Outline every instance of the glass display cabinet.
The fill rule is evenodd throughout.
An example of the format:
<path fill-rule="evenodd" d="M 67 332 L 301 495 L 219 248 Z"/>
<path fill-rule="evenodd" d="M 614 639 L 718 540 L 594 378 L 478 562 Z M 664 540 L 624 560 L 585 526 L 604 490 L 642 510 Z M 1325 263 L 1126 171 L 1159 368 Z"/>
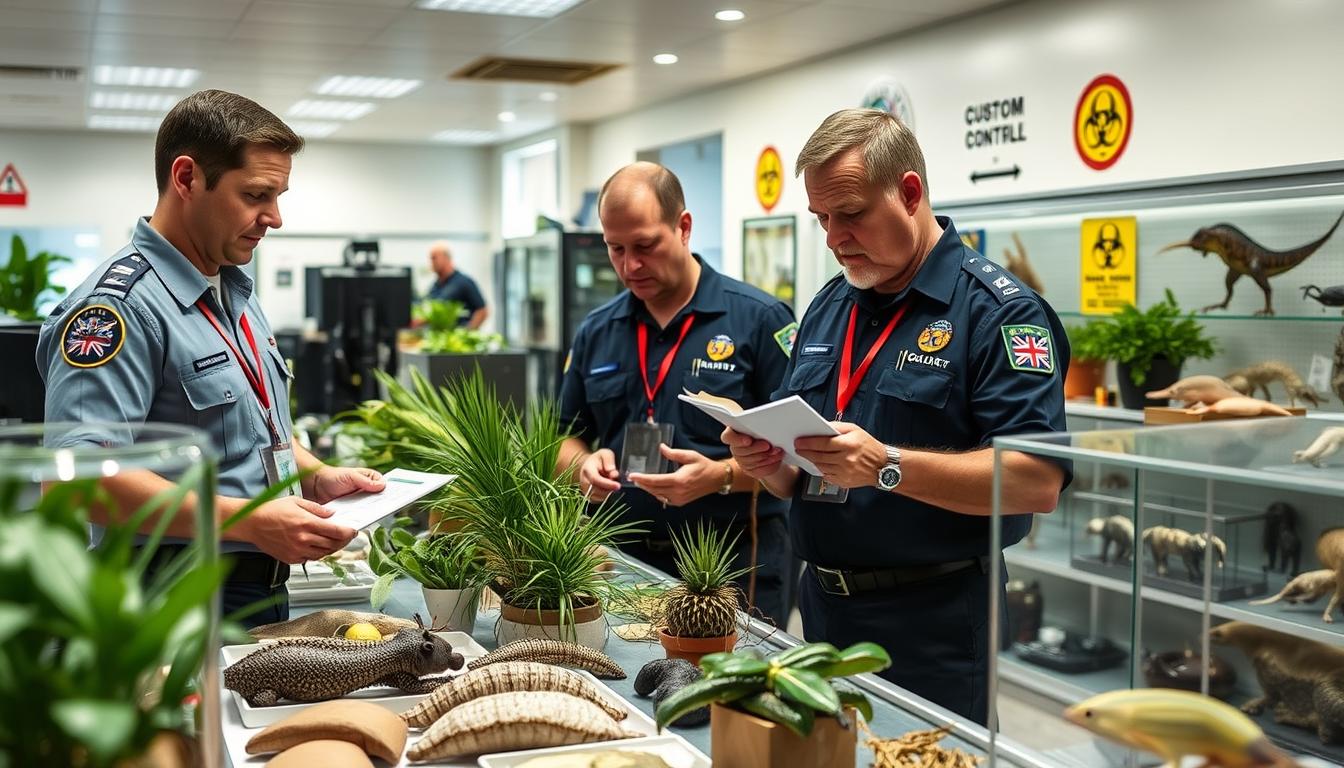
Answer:
<path fill-rule="evenodd" d="M 1073 462 L 1074 478 L 1054 513 L 1041 517 L 1035 536 L 1007 548 L 1003 556 L 1009 582 L 1007 603 L 994 611 L 994 625 L 1006 624 L 1011 642 L 996 656 L 992 678 L 995 688 L 1025 691 L 1060 709 L 1103 691 L 1134 687 L 1173 687 L 1208 693 L 1245 709 L 1272 740 L 1290 752 L 1343 764 L 1344 713 L 1310 701 L 1289 693 L 1286 704 L 1265 707 L 1290 689 L 1307 690 L 1344 674 L 1344 621 L 1332 600 L 1344 562 L 1344 454 L 1331 451 L 1344 440 L 1344 420 L 1326 415 L 1225 421 L 1147 429 L 1119 420 L 1093 430 L 1092 417 L 1071 408 L 1070 425 L 1090 431 L 996 439 L 995 517 L 1001 514 L 998 478 L 1004 451 L 1013 451 Z M 1067 762 L 1085 765 L 1156 765 L 1153 756 L 1128 754 L 1077 729 L 1077 741 L 1054 754 Z M 1285 678 L 1264 665 L 1287 657 L 1310 659 Z M 998 733 L 1031 744 L 1031 736 L 1001 719 Z M 1313 714 L 1324 727 L 1303 727 Z"/>

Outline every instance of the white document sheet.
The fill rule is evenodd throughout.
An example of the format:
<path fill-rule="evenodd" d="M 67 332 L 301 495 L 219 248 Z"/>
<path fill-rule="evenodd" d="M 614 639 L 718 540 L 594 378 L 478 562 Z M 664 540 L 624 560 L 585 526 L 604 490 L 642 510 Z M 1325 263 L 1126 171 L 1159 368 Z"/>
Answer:
<path fill-rule="evenodd" d="M 685 393 L 677 395 L 679 399 L 692 404 L 721 423 L 737 431 L 768 442 L 784 450 L 784 461 L 816 476 L 822 474 L 814 464 L 794 452 L 794 441 L 799 437 L 831 436 L 840 434 L 808 404 L 796 395 L 744 410 L 731 400 L 710 395 Z"/>
<path fill-rule="evenodd" d="M 329 521 L 359 530 L 370 526 L 383 518 L 395 513 L 417 500 L 441 488 L 456 479 L 457 475 L 419 472 L 397 468 L 384 473 L 385 489 L 379 493 L 360 492 L 336 499 L 323 505 L 334 513 Z"/>

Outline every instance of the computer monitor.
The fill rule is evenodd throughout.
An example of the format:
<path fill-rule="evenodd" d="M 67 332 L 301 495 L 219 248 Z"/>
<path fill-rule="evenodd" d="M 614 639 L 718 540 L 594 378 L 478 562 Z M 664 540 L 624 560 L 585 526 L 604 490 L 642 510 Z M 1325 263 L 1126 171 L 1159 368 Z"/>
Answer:
<path fill-rule="evenodd" d="M 410 267 L 353 268 L 349 267 L 308 267 L 305 272 L 306 294 L 305 314 L 316 319 L 318 327 L 328 335 L 327 353 L 327 413 L 333 413 L 350 408 L 361 401 L 378 397 L 378 386 L 373 370 L 382 370 L 394 375 L 397 369 L 396 336 L 399 329 L 409 326 L 413 293 Z"/>

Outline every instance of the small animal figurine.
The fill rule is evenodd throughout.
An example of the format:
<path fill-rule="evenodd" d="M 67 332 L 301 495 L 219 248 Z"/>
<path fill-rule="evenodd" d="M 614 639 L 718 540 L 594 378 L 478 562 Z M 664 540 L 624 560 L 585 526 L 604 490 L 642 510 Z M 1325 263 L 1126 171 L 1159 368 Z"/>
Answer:
<path fill-rule="evenodd" d="M 1013 232 L 1011 236 L 1017 253 L 1004 248 L 1005 268 L 1038 294 L 1044 295 L 1044 287 L 1042 282 L 1029 261 L 1026 251 L 1017 233 Z"/>
<path fill-rule="evenodd" d="M 1199 403 L 1184 410 L 1193 414 L 1207 412 L 1236 417 L 1272 416 L 1292 416 L 1290 412 L 1278 405 L 1254 398 L 1241 396 L 1223 398 L 1211 404 Z"/>
<path fill-rule="evenodd" d="M 1167 559 L 1171 554 L 1180 556 L 1187 572 L 1187 576 L 1192 582 L 1203 579 L 1203 563 L 1209 542 L 1203 533 L 1192 534 L 1180 529 L 1163 526 L 1153 526 L 1144 531 L 1142 540 L 1151 550 L 1157 574 L 1164 577 L 1168 575 Z M 1226 544 L 1218 537 L 1213 535 L 1211 539 L 1214 549 L 1214 561 L 1217 567 L 1224 567 L 1226 554 Z"/>
<path fill-rule="evenodd" d="M 1317 560 L 1326 568 L 1336 572 L 1336 588 L 1324 611 L 1323 618 L 1324 623 L 1333 623 L 1333 613 L 1344 598 L 1344 528 L 1332 528 L 1322 532 L 1318 538 L 1316 549 Z"/>
<path fill-rule="evenodd" d="M 1322 289 L 1315 285 L 1306 285 L 1302 287 L 1304 299 L 1311 298 L 1328 307 L 1344 307 L 1344 285 L 1333 286 Z"/>
<path fill-rule="evenodd" d="M 1070 721 L 1097 734 L 1127 746 L 1153 753 L 1167 761 L 1168 768 L 1177 768 L 1188 755 L 1206 760 L 1202 768 L 1292 768 L 1297 764 L 1268 740 L 1258 726 L 1235 708 L 1216 699 L 1193 692 L 1163 688 L 1141 688 L 1111 691 L 1094 696 L 1068 708 L 1063 715 Z"/>
<path fill-rule="evenodd" d="M 1294 578 L 1277 594 L 1271 597 L 1259 600 L 1249 601 L 1250 605 L 1267 605 L 1281 600 L 1290 604 L 1311 603 L 1334 590 L 1336 581 L 1334 571 L 1329 569 L 1320 569 L 1302 573 Z"/>
<path fill-rule="evenodd" d="M 1267 361 L 1235 371 L 1224 378 L 1225 382 L 1240 394 L 1251 396 L 1258 387 L 1263 392 L 1265 400 L 1269 400 L 1271 396 L 1268 385 L 1274 381 L 1278 381 L 1282 383 L 1287 393 L 1290 406 L 1296 406 L 1299 399 L 1314 407 L 1319 407 L 1323 397 L 1304 382 L 1300 376 L 1287 364 L 1279 361 Z"/>
<path fill-rule="evenodd" d="M 1296 510 L 1290 505 L 1283 502 L 1274 502 L 1267 508 L 1263 531 L 1262 545 L 1265 556 L 1265 561 L 1261 569 L 1267 572 L 1275 568 L 1277 559 L 1281 571 L 1296 576 L 1300 569 L 1301 540 L 1296 530 Z"/>
<path fill-rule="evenodd" d="M 1188 575 L 1191 581 L 1197 581 L 1203 578 L 1203 566 L 1205 559 L 1205 554 L 1211 541 L 1213 548 L 1213 561 L 1216 568 L 1224 568 L 1226 555 L 1226 544 L 1216 535 L 1208 536 L 1201 532 L 1191 536 L 1186 548 L 1182 553 L 1183 561 Z"/>
<path fill-rule="evenodd" d="M 1231 621 L 1212 628 L 1208 633 L 1211 643 L 1236 647 L 1252 662 L 1263 695 L 1242 704 L 1241 711 L 1253 715 L 1266 711 L 1271 713 L 1275 722 L 1313 730 L 1324 745 L 1344 741 L 1344 648 L 1339 647 L 1240 621 Z"/>
<path fill-rule="evenodd" d="M 1086 534 L 1100 536 L 1102 541 L 1100 559 L 1103 564 L 1107 564 L 1109 551 L 1114 544 L 1116 551 L 1114 557 L 1110 562 L 1118 564 L 1131 561 L 1134 544 L 1134 531 L 1133 522 L 1125 515 L 1112 515 L 1104 518 L 1096 518 L 1090 521 L 1086 528 Z"/>
<path fill-rule="evenodd" d="M 1239 396 L 1241 393 L 1231 387 L 1223 380 L 1211 375 L 1197 375 L 1182 378 L 1167 388 L 1146 393 L 1148 399 L 1174 399 L 1182 401 L 1186 407 L 1200 403 L 1211 404 L 1226 398 Z"/>
<path fill-rule="evenodd" d="M 1337 338 L 1334 354 L 1334 373 L 1331 379 L 1331 388 L 1342 401 L 1344 401 L 1344 328 Z"/>
<path fill-rule="evenodd" d="M 1344 441 L 1344 427 L 1331 427 L 1323 430 L 1319 436 L 1305 449 L 1294 452 L 1292 458 L 1293 463 L 1308 462 L 1317 467 L 1323 466 L 1324 460 L 1337 452 Z"/>

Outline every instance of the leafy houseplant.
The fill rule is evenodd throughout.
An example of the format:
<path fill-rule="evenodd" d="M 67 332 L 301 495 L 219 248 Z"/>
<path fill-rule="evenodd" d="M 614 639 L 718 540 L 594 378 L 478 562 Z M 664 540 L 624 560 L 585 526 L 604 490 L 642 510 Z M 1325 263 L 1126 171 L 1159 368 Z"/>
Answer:
<path fill-rule="evenodd" d="M 431 534 L 428 538 L 417 538 L 408 531 L 409 518 L 398 518 L 391 529 L 377 528 L 372 532 L 369 558 L 370 568 L 379 576 L 372 589 L 370 599 L 374 610 L 381 609 L 390 596 L 393 581 L 400 576 L 408 577 L 421 584 L 432 625 L 470 633 L 475 621 L 476 605 L 480 590 L 488 581 L 488 575 L 472 540 L 467 537 Z"/>
<path fill-rule="evenodd" d="M 1066 327 L 1071 354 L 1065 381 L 1065 396 L 1070 399 L 1079 398 L 1093 398 L 1097 387 L 1104 386 L 1106 354 L 1100 343 L 1106 331 L 1104 321 L 1093 320 L 1083 324 Z"/>
<path fill-rule="evenodd" d="M 1182 313 L 1171 290 L 1167 288 L 1164 300 L 1142 311 L 1132 305 L 1127 305 L 1106 320 L 1095 321 L 1100 325 L 1094 344 L 1089 344 L 1090 349 L 1119 365 L 1118 374 L 1122 397 L 1127 407 L 1140 407 L 1143 401 L 1141 389 L 1156 389 L 1173 383 L 1180 375 L 1180 369 L 1187 359 L 1209 359 L 1217 352 L 1216 342 L 1206 334 L 1203 326 L 1196 320 L 1193 312 Z M 1149 381 L 1150 374 L 1161 366 L 1164 380 Z"/>
<path fill-rule="evenodd" d="M 431 354 L 470 354 L 497 351 L 503 346 L 503 337 L 498 334 L 486 334 L 474 329 L 459 326 L 460 319 L 466 312 L 464 305 L 459 302 L 425 299 L 412 306 L 413 318 L 424 325 L 422 339 L 418 351 Z"/>
<path fill-rule="evenodd" d="M 0 269 L 0 311 L 22 321 L 35 321 L 43 318 L 36 308 L 48 293 L 58 295 L 65 294 L 66 288 L 49 283 L 49 272 L 54 265 L 71 262 L 68 257 L 44 251 L 29 256 L 26 245 L 21 237 L 15 233 L 11 239 L 9 260 L 4 269 Z"/>
<path fill-rule="evenodd" d="M 681 581 L 666 592 L 662 601 L 660 638 L 669 658 L 684 658 L 695 663 L 705 652 L 730 650 L 735 642 L 741 589 L 733 582 L 751 569 L 731 569 L 736 538 L 716 531 L 702 522 L 693 529 L 687 529 L 682 536 L 672 535 L 676 569 Z"/>

